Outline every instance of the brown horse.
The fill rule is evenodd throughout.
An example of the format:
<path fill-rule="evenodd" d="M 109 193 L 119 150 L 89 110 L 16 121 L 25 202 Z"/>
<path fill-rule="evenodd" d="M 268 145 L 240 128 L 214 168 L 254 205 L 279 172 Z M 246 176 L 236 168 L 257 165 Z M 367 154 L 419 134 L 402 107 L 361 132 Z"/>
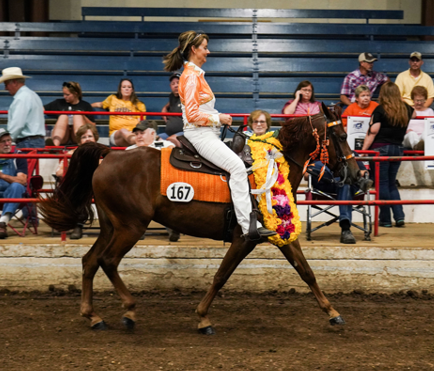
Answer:
<path fill-rule="evenodd" d="M 83 223 L 93 219 L 91 204 L 93 195 L 97 207 L 101 230 L 98 238 L 90 250 L 82 259 L 83 271 L 81 315 L 89 319 L 93 329 L 105 329 L 106 325 L 100 316 L 95 313 L 92 302 L 94 276 L 100 266 L 119 293 L 126 312 L 123 317 L 123 322 L 127 328 L 132 328 L 136 320 L 134 299 L 118 274 L 118 266 L 122 258 L 133 248 L 152 220 L 188 235 L 222 240 L 224 232 L 224 212 L 228 205 L 195 201 L 175 204 L 160 194 L 160 151 L 144 147 L 131 151 L 112 151 L 105 146 L 90 143 L 79 147 L 74 153 L 67 173 L 56 194 L 41 205 L 41 210 L 48 225 L 60 231 L 70 230 L 79 222 Z M 326 131 L 334 144 L 329 147 L 330 168 L 336 170 L 344 164 L 347 182 L 356 182 L 359 178 L 359 168 L 351 154 L 342 125 L 336 124 L 336 117 L 323 105 L 324 114 L 311 116 L 311 125 L 308 117 L 297 118 L 282 126 L 278 137 L 284 148 L 283 153 L 291 167 L 289 178 L 295 196 L 302 177 L 302 166 L 316 147 L 316 142 L 312 134 L 312 126 L 317 129 L 322 141 Z M 242 236 L 241 228 L 237 226 L 233 234 L 233 240 L 215 276 L 211 286 L 196 309 L 200 320 L 198 327 L 201 333 L 213 334 L 214 330 L 208 317 L 208 310 L 214 298 L 243 259 L 254 249 L 258 242 L 246 241 Z M 331 325 L 346 323 L 332 306 L 320 289 L 297 241 L 279 248 L 313 292 L 321 309 L 329 315 Z M 98 167 L 100 156 L 104 156 L 104 160 Z"/>

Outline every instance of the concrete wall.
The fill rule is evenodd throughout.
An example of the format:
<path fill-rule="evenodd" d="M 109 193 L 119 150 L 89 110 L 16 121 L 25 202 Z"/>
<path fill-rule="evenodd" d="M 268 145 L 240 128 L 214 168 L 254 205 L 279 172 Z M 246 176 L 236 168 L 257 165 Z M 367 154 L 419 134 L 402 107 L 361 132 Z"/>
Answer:
<path fill-rule="evenodd" d="M 327 292 L 349 292 L 355 289 L 361 289 L 368 292 L 394 292 L 402 290 L 418 290 L 425 289 L 434 293 L 434 253 L 433 249 L 414 246 L 410 247 L 380 247 L 362 243 L 355 246 L 315 246 L 311 244 L 303 247 L 305 255 L 314 271 L 321 288 Z M 205 240 L 202 247 L 171 246 L 137 246 L 123 260 L 120 266 L 120 273 L 129 288 L 136 291 L 145 290 L 172 290 L 176 288 L 204 290 L 208 288 L 228 246 L 218 246 Z M 91 246 L 68 245 L 44 245 L 32 246 L 21 244 L 19 245 L 0 245 L 0 288 L 23 291 L 40 290 L 47 290 L 49 285 L 66 289 L 70 284 L 81 288 L 81 258 Z M 288 291 L 291 287 L 302 293 L 310 290 L 274 245 L 263 244 L 257 247 L 237 269 L 225 287 L 226 290 L 239 291 L 243 290 L 260 292 L 266 290 Z M 100 270 L 95 281 L 95 290 L 112 290 L 112 285 Z"/>
<path fill-rule="evenodd" d="M 290 0 L 270 0 L 266 3 L 258 0 L 239 0 L 235 1 L 227 0 L 223 0 L 219 1 L 217 6 L 215 1 L 209 0 L 167 0 L 163 2 L 156 0 L 148 0 L 144 2 L 140 0 L 54 0 L 50 1 L 49 18 L 52 20 L 81 20 L 81 7 L 85 6 L 130 7 L 158 7 L 215 8 L 264 8 L 287 9 L 344 9 L 385 10 L 404 10 L 404 19 L 400 21 L 374 21 L 371 23 L 414 23 L 419 24 L 421 21 L 421 0 L 410 1 L 392 0 L 366 0 L 362 2 L 358 2 L 350 0 L 326 0 L 319 2 L 315 0 L 306 0 L 302 1 Z M 337 22 L 364 23 L 364 20 L 314 20 L 296 20 L 296 22 Z M 112 19 L 108 18 L 104 18 L 92 17 L 93 20 L 132 20 L 139 21 L 139 17 L 122 18 L 118 17 Z"/>

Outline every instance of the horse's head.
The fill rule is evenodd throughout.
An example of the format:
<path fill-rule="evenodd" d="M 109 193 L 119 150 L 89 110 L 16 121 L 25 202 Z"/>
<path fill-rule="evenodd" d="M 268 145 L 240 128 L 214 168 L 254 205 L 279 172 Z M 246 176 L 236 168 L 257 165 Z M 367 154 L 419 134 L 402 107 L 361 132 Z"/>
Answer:
<path fill-rule="evenodd" d="M 342 124 L 339 109 L 332 113 L 323 102 L 322 105 L 322 111 L 324 114 L 325 123 L 319 124 L 324 127 L 322 134 L 324 137 L 324 131 L 326 132 L 326 136 L 329 141 L 328 151 L 329 153 L 329 167 L 335 176 L 339 176 L 342 182 L 349 184 L 358 184 L 363 191 L 367 191 L 372 184 L 372 181 L 361 176 L 360 170 L 354 157 L 354 155 L 349 146 L 347 140 L 347 135 Z"/>
<path fill-rule="evenodd" d="M 323 160 L 328 160 L 328 166 L 335 175 L 340 177 L 342 182 L 349 184 L 358 184 L 361 189 L 365 191 L 372 185 L 371 181 L 361 177 L 359 168 L 352 152 L 347 142 L 347 135 L 341 123 L 340 116 L 334 114 L 322 103 L 322 112 L 316 115 L 297 118 L 288 121 L 282 124 L 282 128 L 279 134 L 279 138 L 284 148 L 285 157 L 290 161 L 302 167 L 310 154 L 316 152 L 315 157 L 319 159 L 321 150 L 323 154 Z"/>

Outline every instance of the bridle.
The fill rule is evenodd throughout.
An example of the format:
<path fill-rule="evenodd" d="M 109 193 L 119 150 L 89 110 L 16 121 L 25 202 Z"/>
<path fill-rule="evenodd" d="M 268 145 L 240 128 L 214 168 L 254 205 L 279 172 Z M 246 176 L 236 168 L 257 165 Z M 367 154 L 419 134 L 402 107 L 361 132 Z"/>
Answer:
<path fill-rule="evenodd" d="M 339 171 L 341 180 L 337 182 L 333 179 L 329 181 L 341 185 L 345 183 L 348 176 L 348 160 L 354 157 L 353 152 L 349 155 L 345 156 L 339 143 L 340 141 L 335 131 L 335 127 L 342 124 L 341 120 L 329 120 L 325 114 L 323 114 L 325 125 L 324 136 L 321 141 L 317 128 L 314 127 L 312 121 L 312 116 L 308 116 L 309 121 L 312 131 L 312 135 L 316 141 L 316 149 L 310 154 L 308 159 L 303 166 L 300 164 L 290 156 L 288 156 L 290 160 L 299 166 L 303 169 L 303 175 L 307 172 L 313 175 L 318 176 L 314 174 L 309 166 L 311 162 L 318 159 L 324 164 L 318 177 L 318 181 L 321 179 L 325 171 L 325 167 L 329 164 L 329 159 L 328 148 L 330 144 L 330 137 L 332 143 L 333 143 L 337 159 L 336 165 L 330 169 L 332 173 Z"/>

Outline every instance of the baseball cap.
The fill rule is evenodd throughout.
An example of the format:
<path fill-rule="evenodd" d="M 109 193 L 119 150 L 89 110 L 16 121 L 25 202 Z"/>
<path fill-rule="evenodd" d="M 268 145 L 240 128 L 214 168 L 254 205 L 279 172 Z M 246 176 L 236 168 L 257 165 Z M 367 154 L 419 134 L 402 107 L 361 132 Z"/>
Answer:
<path fill-rule="evenodd" d="M 140 131 L 144 131 L 149 128 L 154 129 L 157 133 L 158 129 L 158 126 L 156 122 L 155 121 L 141 120 L 132 131 L 133 132 L 140 130 Z"/>
<path fill-rule="evenodd" d="M 368 53 L 364 52 L 366 53 L 361 53 L 358 58 L 358 61 L 361 62 L 366 62 L 370 63 L 378 60 L 370 53 Z"/>
<path fill-rule="evenodd" d="M 8 135 L 10 135 L 10 133 L 6 130 L 4 128 L 0 128 L 0 140 L 3 136 Z"/>
<path fill-rule="evenodd" d="M 181 75 L 182 74 L 178 71 L 177 71 L 173 73 L 172 73 L 170 77 L 169 76 L 169 81 L 172 81 L 173 78 L 177 78 L 179 79 Z"/>
<path fill-rule="evenodd" d="M 412 52 L 410 55 L 410 59 L 414 57 L 420 60 L 422 60 L 422 54 L 420 52 L 414 51 L 416 52 Z"/>

